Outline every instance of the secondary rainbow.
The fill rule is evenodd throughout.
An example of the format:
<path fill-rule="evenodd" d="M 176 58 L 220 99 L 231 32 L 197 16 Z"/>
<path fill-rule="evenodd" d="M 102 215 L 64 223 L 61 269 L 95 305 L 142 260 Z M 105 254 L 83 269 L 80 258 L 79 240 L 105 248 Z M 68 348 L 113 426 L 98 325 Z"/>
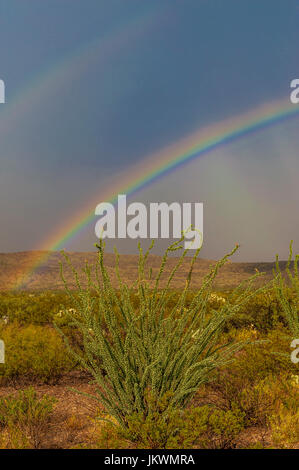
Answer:
<path fill-rule="evenodd" d="M 160 151 L 141 160 L 140 164 L 131 169 L 111 185 L 92 198 L 91 202 L 72 217 L 61 227 L 55 230 L 49 238 L 43 242 L 37 250 L 44 252 L 38 254 L 30 267 L 17 279 L 14 288 L 20 288 L 41 264 L 46 261 L 51 251 L 65 248 L 67 243 L 80 233 L 85 227 L 95 221 L 94 209 L 99 202 L 109 202 L 115 204 L 118 194 L 124 194 L 130 196 L 172 171 L 195 159 L 231 142 L 292 118 L 299 116 L 299 106 L 291 105 L 288 98 L 265 104 L 249 112 L 201 129 L 183 138 Z"/>

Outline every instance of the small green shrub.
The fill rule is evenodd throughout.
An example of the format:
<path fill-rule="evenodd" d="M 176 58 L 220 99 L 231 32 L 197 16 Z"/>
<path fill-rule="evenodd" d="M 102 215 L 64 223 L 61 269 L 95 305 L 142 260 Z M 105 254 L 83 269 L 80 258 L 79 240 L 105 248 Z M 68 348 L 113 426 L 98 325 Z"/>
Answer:
<path fill-rule="evenodd" d="M 247 302 L 242 308 L 239 313 L 227 322 L 226 329 L 227 332 L 234 328 L 238 329 L 245 328 L 253 328 L 262 333 L 267 333 L 278 326 L 280 324 L 286 325 L 287 324 L 280 304 L 277 298 L 275 290 L 272 286 L 262 292 L 258 293 Z"/>
<path fill-rule="evenodd" d="M 245 413 L 235 406 L 228 410 L 216 409 L 210 414 L 208 424 L 207 437 L 205 448 L 223 449 L 232 448 L 236 447 L 236 439 L 245 426 Z"/>
<path fill-rule="evenodd" d="M 55 315 L 56 315 L 61 311 L 62 305 L 67 306 L 67 308 L 71 308 L 72 306 L 68 297 L 64 292 L 54 292 L 32 293 L 24 291 L 25 292 L 10 292 L 0 293 L 0 324 L 5 324 L 17 322 L 21 325 L 34 324 L 40 325 L 51 324 Z"/>
<path fill-rule="evenodd" d="M 271 432 L 271 439 L 273 443 L 276 448 L 281 448 L 290 449 L 294 448 L 298 449 L 299 437 L 299 411 L 290 410 L 286 407 L 281 406 L 278 412 L 269 417 L 269 424 Z"/>
<path fill-rule="evenodd" d="M 293 391 L 292 386 L 286 376 L 276 377 L 270 377 L 270 376 L 258 382 L 254 385 L 245 388 L 237 395 L 236 400 L 240 408 L 244 413 L 247 425 L 253 425 L 266 426 L 269 416 L 277 411 L 283 402 L 288 402 L 289 398 Z M 296 399 L 298 406 L 298 395 Z"/>
<path fill-rule="evenodd" d="M 171 406 L 170 402 L 172 393 L 168 392 L 158 403 L 150 396 L 149 401 L 149 411 L 147 415 L 140 413 L 135 413 L 127 417 L 127 426 L 125 429 L 119 428 L 118 432 L 118 436 L 123 438 L 138 448 L 162 449 L 173 448 L 192 448 L 200 439 L 207 428 L 208 418 L 208 408 L 196 409 L 180 410 L 178 408 Z"/>
<path fill-rule="evenodd" d="M 246 335 L 244 335 L 244 330 L 239 331 L 231 330 L 227 337 L 228 342 L 232 336 L 239 340 L 247 337 L 258 340 L 253 344 L 248 344 L 238 356 L 227 372 L 228 376 L 235 377 L 237 382 L 245 384 L 253 384 L 260 380 L 264 379 L 268 376 L 278 376 L 281 374 L 285 374 L 289 376 L 296 373 L 298 366 L 292 363 L 290 359 L 289 339 L 284 328 L 279 327 L 270 331 L 267 335 L 259 335 L 253 330 L 246 330 Z M 238 384 L 235 388 L 240 388 Z"/>
<path fill-rule="evenodd" d="M 283 356 L 274 354 L 271 348 L 276 349 L 277 343 L 272 344 L 269 342 L 246 347 L 233 364 L 219 375 L 218 379 L 212 386 L 218 395 L 224 408 L 231 409 L 237 407 L 240 411 L 244 413 L 244 421 L 246 426 L 266 426 L 268 418 L 273 413 L 283 404 L 289 408 L 294 408 L 298 407 L 299 401 L 299 396 L 293 384 L 296 377 L 294 364 Z M 275 330 L 271 334 L 278 334 Z"/>
<path fill-rule="evenodd" d="M 47 430 L 53 410 L 56 399 L 45 394 L 39 399 L 34 389 L 31 387 L 20 392 L 16 395 L 10 395 L 0 399 L 0 429 L 2 426 L 2 447 L 6 438 L 5 448 L 10 446 L 19 448 L 20 443 L 22 447 L 32 447 L 36 448 L 40 447 L 41 441 Z"/>
<path fill-rule="evenodd" d="M 194 407 L 181 410 L 169 406 L 170 395 L 166 394 L 160 402 L 151 407 L 152 411 L 145 415 L 136 413 L 128 417 L 128 426 L 124 429 L 116 423 L 105 423 L 101 426 L 97 441 L 97 447 L 104 448 L 123 448 L 176 449 L 209 448 L 232 448 L 236 446 L 236 439 L 244 427 L 244 414 L 236 408 L 232 410 L 223 410 L 209 406 Z"/>
<path fill-rule="evenodd" d="M 0 383 L 6 380 L 21 379 L 39 380 L 43 382 L 55 381 L 60 377 L 62 373 L 66 372 L 73 368 L 75 363 L 70 357 L 61 338 L 55 330 L 47 326 L 30 325 L 23 327 L 19 326 L 16 322 L 0 328 L 0 336 L 3 340 L 5 344 L 5 363 L 0 365 Z"/>

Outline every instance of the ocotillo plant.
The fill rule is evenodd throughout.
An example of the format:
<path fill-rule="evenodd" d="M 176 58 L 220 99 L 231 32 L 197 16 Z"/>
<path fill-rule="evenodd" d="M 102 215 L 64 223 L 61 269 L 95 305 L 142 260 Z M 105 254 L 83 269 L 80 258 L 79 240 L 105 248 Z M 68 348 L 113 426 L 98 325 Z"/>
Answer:
<path fill-rule="evenodd" d="M 119 284 L 117 289 L 113 286 L 107 269 L 104 262 L 104 245 L 102 240 L 98 246 L 98 260 L 93 277 L 91 267 L 86 265 L 84 269 L 88 283 L 87 289 L 82 287 L 78 274 L 65 254 L 65 258 L 73 270 L 79 293 L 77 297 L 69 290 L 61 270 L 65 286 L 69 294 L 77 304 L 76 313 L 66 310 L 66 314 L 82 333 L 84 349 L 82 354 L 77 353 L 68 345 L 71 352 L 86 370 L 92 374 L 97 385 L 97 399 L 104 405 L 108 413 L 116 419 L 121 426 L 126 427 L 128 416 L 138 413 L 146 417 L 152 410 L 153 403 L 158 403 L 166 394 L 170 397 L 168 406 L 182 408 L 188 404 L 200 386 L 211 380 L 217 369 L 230 361 L 234 353 L 242 347 L 242 343 L 224 344 L 220 336 L 226 321 L 236 314 L 254 293 L 252 289 L 252 284 L 258 273 L 236 288 L 219 310 L 210 312 L 208 305 L 214 280 L 219 270 L 237 250 L 237 246 L 219 261 L 215 265 L 205 277 L 200 288 L 194 294 L 191 303 L 187 304 L 186 300 L 190 287 L 192 271 L 200 250 L 196 251 L 190 262 L 190 267 L 186 280 L 185 288 L 176 297 L 170 287 L 176 273 L 187 253 L 187 249 L 183 252 L 166 281 L 166 285 L 161 289 L 161 280 L 169 254 L 181 248 L 182 239 L 169 246 L 162 258 L 161 265 L 155 278 L 146 275 L 147 258 L 153 243 L 145 255 L 139 245 L 138 277 L 135 284 L 130 287 L 121 279 L 117 251 L 115 269 Z M 133 291 L 138 297 L 138 305 L 131 300 Z M 152 400 L 147 400 L 149 392 Z"/>
<path fill-rule="evenodd" d="M 291 271 L 290 267 L 293 257 L 293 252 L 292 248 L 293 242 L 291 242 L 290 245 L 289 255 L 286 267 L 287 278 L 289 282 L 289 288 L 282 274 L 279 265 L 278 254 L 276 257 L 276 272 L 275 285 L 277 296 L 291 332 L 294 338 L 299 338 L 299 285 L 298 266 L 299 254 L 295 255 L 293 262 L 293 274 Z M 288 294 L 291 288 L 292 298 Z"/>

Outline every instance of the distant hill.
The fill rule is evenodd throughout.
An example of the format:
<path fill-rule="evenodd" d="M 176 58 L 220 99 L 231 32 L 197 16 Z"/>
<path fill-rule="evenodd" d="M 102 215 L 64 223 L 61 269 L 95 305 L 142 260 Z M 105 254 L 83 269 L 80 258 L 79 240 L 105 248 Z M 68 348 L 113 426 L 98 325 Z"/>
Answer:
<path fill-rule="evenodd" d="M 222 267 L 216 279 L 215 284 L 215 289 L 230 289 L 253 274 L 258 270 L 266 273 L 258 283 L 269 281 L 272 277 L 273 263 L 269 262 L 253 263 L 239 263 L 230 261 Z M 46 252 L 34 252 L 0 253 L 0 291 L 14 289 L 17 279 L 32 266 L 33 262 Z M 51 252 L 45 262 L 37 268 L 29 278 L 25 278 L 21 289 L 28 290 L 59 290 L 64 288 L 60 275 L 60 262 L 64 260 L 59 252 Z M 137 274 L 138 255 L 120 255 L 120 272 L 123 280 L 131 284 L 136 280 Z M 200 286 L 204 276 L 209 272 L 210 265 L 215 265 L 215 261 L 198 259 L 194 266 L 191 287 L 195 288 Z M 68 254 L 76 270 L 81 271 L 86 261 L 93 266 L 97 261 L 97 252 L 70 252 Z M 185 284 L 186 277 L 190 264 L 190 258 L 186 258 L 177 273 L 172 283 L 172 288 L 182 288 Z M 114 285 L 117 286 L 117 281 L 114 269 L 115 255 L 107 253 L 105 257 L 105 264 L 110 274 Z M 158 271 L 161 260 L 161 256 L 149 255 L 147 269 L 152 268 L 154 276 Z M 69 267 L 64 264 L 65 277 L 71 289 L 76 287 L 73 275 Z M 175 265 L 177 258 L 172 257 L 168 261 L 162 281 Z M 280 265 L 283 270 L 286 263 L 281 261 Z M 84 279 L 81 273 L 80 280 Z"/>

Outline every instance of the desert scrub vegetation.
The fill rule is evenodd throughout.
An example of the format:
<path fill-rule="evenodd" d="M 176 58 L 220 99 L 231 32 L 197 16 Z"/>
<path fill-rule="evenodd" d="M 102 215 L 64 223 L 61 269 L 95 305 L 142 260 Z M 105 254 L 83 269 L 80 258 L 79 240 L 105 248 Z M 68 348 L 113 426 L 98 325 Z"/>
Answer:
<path fill-rule="evenodd" d="M 74 362 L 68 354 L 61 338 L 54 329 L 47 326 L 32 325 L 20 326 L 16 321 L 0 327 L 0 336 L 5 344 L 5 363 L 0 365 L 0 385 L 5 383 L 20 380 L 47 382 L 56 382 L 62 374 L 71 370 L 74 366 Z"/>
<path fill-rule="evenodd" d="M 138 430 L 147 425 L 149 417 L 159 409 L 160 403 L 167 395 L 167 404 L 160 413 L 162 420 L 177 410 L 185 410 L 200 387 L 214 380 L 218 370 L 231 362 L 235 354 L 243 348 L 248 341 L 221 341 L 225 326 L 251 298 L 265 290 L 265 286 L 254 291 L 252 285 L 259 273 L 255 275 L 232 291 L 217 304 L 217 309 L 211 308 L 213 282 L 219 270 L 234 253 L 237 247 L 219 261 L 204 279 L 201 288 L 193 294 L 192 300 L 187 302 L 193 267 L 200 250 L 197 250 L 190 262 L 190 267 L 184 290 L 174 297 L 170 289 L 171 283 L 187 252 L 183 251 L 164 288 L 160 289 L 160 282 L 169 254 L 181 248 L 183 238 L 170 246 L 166 251 L 156 278 L 152 279 L 146 268 L 146 261 L 152 245 L 145 254 L 139 246 L 139 257 L 138 278 L 134 286 L 128 287 L 122 280 L 119 273 L 117 251 L 115 268 L 119 283 L 118 289 L 113 287 L 103 260 L 104 246 L 102 240 L 98 246 L 98 261 L 93 274 L 91 267 L 86 265 L 84 269 L 87 279 L 88 288 L 82 289 L 78 274 L 65 254 L 65 260 L 73 270 L 79 294 L 75 298 L 62 275 L 66 290 L 75 306 L 74 312 L 65 311 L 65 316 L 69 318 L 69 324 L 76 327 L 82 333 L 83 347 L 82 355 L 71 347 L 66 336 L 58 327 L 72 355 L 92 376 L 97 387 L 95 398 L 104 406 L 107 412 L 123 430 L 129 430 L 132 417 L 138 421 Z M 133 288 L 138 296 L 138 303 L 132 301 Z M 151 398 L 147 399 L 149 393 Z"/>
<path fill-rule="evenodd" d="M 112 287 L 103 259 L 104 246 L 100 243 L 97 266 L 83 269 L 89 285 L 82 288 L 77 282 L 77 289 L 64 292 L 26 292 L 0 293 L 0 337 L 6 344 L 6 364 L 0 364 L 0 448 L 46 447 L 123 448 L 299 448 L 299 378 L 298 365 L 290 360 L 290 342 L 296 335 L 295 326 L 298 313 L 297 271 L 290 258 L 286 275 L 276 267 L 272 283 L 257 290 L 252 279 L 233 290 L 214 291 L 213 284 L 219 270 L 234 251 L 218 262 L 204 280 L 200 289 L 191 291 L 192 259 L 184 290 L 175 289 L 176 266 L 164 290 L 159 283 L 167 257 L 178 245 L 171 246 L 162 261 L 161 269 L 155 278 L 147 268 L 147 253 L 140 251 L 138 279 L 129 288 L 119 276 L 117 253 L 115 269 L 119 280 L 117 288 Z M 18 412 L 7 421 L 12 412 L 1 400 L 17 399 L 19 393 L 5 393 L 7 385 L 24 386 L 29 382 L 59 396 L 59 407 L 49 412 L 40 427 L 50 431 L 30 432 L 23 414 Z M 68 389 L 68 383 L 90 394 L 82 398 Z M 61 433 L 57 440 L 51 433 L 54 418 L 55 433 Z M 68 407 L 63 401 L 66 393 L 68 397 Z M 40 393 L 32 401 L 40 401 Z M 63 417 L 68 408 L 71 415 Z M 68 372 L 77 369 L 74 375 Z"/>
<path fill-rule="evenodd" d="M 0 398 L 0 448 L 39 448 L 44 437 L 47 432 L 56 399 L 45 394 L 40 398 L 31 386 L 30 387 L 14 395 L 10 395 Z"/>
<path fill-rule="evenodd" d="M 228 332 L 234 330 L 232 329 L 250 328 L 266 334 L 280 325 L 287 326 L 287 322 L 283 310 L 276 293 L 275 287 L 270 283 L 266 289 L 252 297 L 245 303 L 237 314 L 233 318 L 228 320 L 225 330 Z M 289 291 L 288 295 L 288 299 L 291 299 L 291 294 Z"/>
<path fill-rule="evenodd" d="M 293 262 L 293 272 L 291 271 L 290 266 L 293 258 L 292 243 L 291 241 L 288 261 L 286 266 L 287 282 L 283 276 L 279 267 L 278 256 L 276 256 L 276 271 L 275 284 L 277 297 L 282 309 L 289 327 L 289 329 L 294 338 L 299 338 L 299 287 L 298 266 L 299 254 L 295 255 Z"/>
<path fill-rule="evenodd" d="M 169 407 L 169 397 L 166 393 L 159 403 L 154 406 L 145 418 L 139 412 L 129 416 L 127 427 L 123 428 L 114 424 L 109 420 L 100 425 L 97 432 L 95 444 L 97 448 L 126 448 L 175 449 L 210 448 L 217 449 L 234 448 L 236 444 L 236 438 L 244 428 L 243 413 L 236 408 L 232 410 L 225 410 L 207 405 L 182 409 L 174 407 Z"/>
<path fill-rule="evenodd" d="M 298 401 L 296 410 L 289 410 L 288 408 L 281 406 L 277 413 L 273 414 L 269 419 L 269 424 L 271 432 L 271 439 L 275 448 L 290 449 L 294 448 L 298 449 L 299 437 L 299 420 Z"/>
<path fill-rule="evenodd" d="M 62 305 L 70 309 L 72 306 L 69 302 L 69 297 L 63 292 L 31 292 L 21 291 L 19 292 L 0 292 L 0 324 L 5 324 L 16 321 L 21 325 L 33 324 L 40 325 L 52 324 L 55 317 L 57 315 L 61 312 Z"/>

